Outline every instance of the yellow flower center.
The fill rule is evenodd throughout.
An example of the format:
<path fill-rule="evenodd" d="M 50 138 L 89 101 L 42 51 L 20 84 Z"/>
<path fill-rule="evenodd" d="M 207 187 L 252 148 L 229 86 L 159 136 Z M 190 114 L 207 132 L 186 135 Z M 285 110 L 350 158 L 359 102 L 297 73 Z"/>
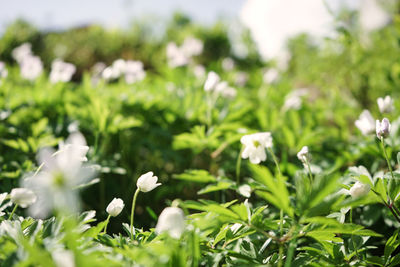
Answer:
<path fill-rule="evenodd" d="M 254 142 L 253 140 L 253 145 L 257 148 L 259 146 L 261 146 L 260 142 L 256 140 Z"/>

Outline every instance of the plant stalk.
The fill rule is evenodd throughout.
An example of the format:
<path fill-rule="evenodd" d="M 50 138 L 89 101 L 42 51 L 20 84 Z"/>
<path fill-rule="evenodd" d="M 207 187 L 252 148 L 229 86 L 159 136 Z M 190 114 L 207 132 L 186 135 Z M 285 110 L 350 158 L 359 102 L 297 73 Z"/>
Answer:
<path fill-rule="evenodd" d="M 140 190 L 141 189 L 137 188 L 134 194 L 132 202 L 131 214 L 130 221 L 130 225 L 131 239 L 133 239 L 133 230 L 134 216 L 135 206 L 137 197 L 140 191 Z"/>

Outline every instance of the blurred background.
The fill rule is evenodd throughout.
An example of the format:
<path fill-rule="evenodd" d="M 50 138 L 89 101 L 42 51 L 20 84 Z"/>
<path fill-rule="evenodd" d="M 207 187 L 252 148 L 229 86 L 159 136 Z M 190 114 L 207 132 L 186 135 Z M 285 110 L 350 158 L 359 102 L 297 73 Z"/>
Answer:
<path fill-rule="evenodd" d="M 306 1 L 286 0 L 221 0 L 217 1 L 207 0 L 202 1 L 190 0 L 171 0 L 167 1 L 157 0 L 140 1 L 136 0 L 123 0 L 109 1 L 105 0 L 65 1 L 37 0 L 39 1 L 17 0 L 3 3 L 3 7 L 0 11 L 0 34 L 5 34 L 12 23 L 19 19 L 30 23 L 34 27 L 39 30 L 54 32 L 75 28 L 83 28 L 92 25 L 101 25 L 110 30 L 115 29 L 130 29 L 136 21 L 147 22 L 148 26 L 156 33 L 160 35 L 166 30 L 166 22 L 177 12 L 186 16 L 194 22 L 204 25 L 211 25 L 219 21 L 230 22 L 226 25 L 231 32 L 236 32 L 238 24 L 248 27 L 260 53 L 264 58 L 285 57 L 285 44 L 288 38 L 304 32 L 316 37 L 332 37 L 335 33 L 335 27 L 333 23 L 339 14 L 347 12 L 357 12 L 357 22 L 362 29 L 367 32 L 380 28 L 389 23 L 399 8 L 396 0 L 310 0 Z M 240 54 L 245 52 L 236 51 Z"/>
<path fill-rule="evenodd" d="M 377 110 L 375 102 L 378 97 L 389 95 L 400 86 L 400 36 L 399 1 L 391 0 L 190 0 L 113 0 L 74 0 L 66 1 L 34 0 L 3 1 L 0 11 L 0 61 L 4 61 L 10 71 L 4 92 L 12 97 L 0 100 L 0 121 L 7 120 L 7 126 L 0 124 L 0 150 L 7 158 L 0 156 L 1 169 L 0 176 L 3 191 L 16 187 L 22 174 L 35 170 L 37 149 L 44 144 L 54 146 L 62 139 L 67 137 L 72 126 L 79 129 L 85 136 L 89 145 L 98 149 L 90 152 L 89 159 L 103 166 L 101 174 L 102 183 L 84 191 L 84 209 L 97 209 L 99 216 L 105 216 L 105 203 L 118 195 L 129 204 L 138 175 L 153 170 L 165 185 L 153 193 L 142 196 L 138 203 L 138 223 L 142 225 L 154 224 L 158 214 L 168 201 L 176 199 L 196 199 L 199 186 L 175 180 L 173 176 L 191 168 L 204 169 L 217 176 L 221 168 L 226 171 L 223 176 L 234 177 L 234 166 L 218 166 L 224 162 L 234 162 L 240 149 L 239 142 L 231 136 L 234 128 L 234 138 L 239 138 L 242 134 L 235 131 L 242 128 L 273 132 L 275 145 L 282 148 L 282 158 L 296 160 L 297 146 L 307 139 L 311 146 L 333 162 L 348 144 L 354 127 L 354 122 L 363 109 Z M 204 131 L 206 105 L 202 95 L 206 72 L 214 70 L 238 90 L 238 96 L 231 106 L 232 117 L 227 116 L 226 110 L 213 116 L 229 125 L 214 136 L 207 136 Z M 136 84 L 128 85 L 120 79 L 100 82 L 99 73 L 120 59 L 142 61 L 147 78 Z M 31 43 L 33 53 L 43 61 L 44 74 L 34 81 L 21 80 L 18 65 L 12 55 L 12 50 L 25 43 Z M 58 58 L 74 64 L 76 69 L 71 81 L 63 86 L 49 83 L 47 77 L 53 61 Z M 182 47 L 186 40 L 196 45 L 201 40 L 202 50 L 181 66 L 171 66 L 168 56 L 168 46 Z M 295 96 L 294 108 L 311 115 L 286 112 L 282 108 L 296 88 L 308 88 L 310 102 L 301 110 L 301 96 Z M 325 143 L 311 135 L 316 127 L 326 127 Z M 309 135 L 296 128 L 306 116 L 309 120 Z M 218 150 L 225 140 L 235 140 L 222 152 Z M 24 142 L 37 133 L 37 146 Z M 353 157 L 347 162 L 356 162 L 363 155 L 355 153 Z M 287 173 L 295 169 L 288 165 Z M 290 125 L 285 125 L 285 120 L 291 121 Z M 31 130 L 37 126 L 40 130 Z"/>

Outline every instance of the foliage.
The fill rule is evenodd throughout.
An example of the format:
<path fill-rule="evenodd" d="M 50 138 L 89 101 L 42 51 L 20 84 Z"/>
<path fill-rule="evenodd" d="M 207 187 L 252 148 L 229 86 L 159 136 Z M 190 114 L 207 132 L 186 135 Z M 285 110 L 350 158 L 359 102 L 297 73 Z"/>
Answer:
<path fill-rule="evenodd" d="M 400 261 L 398 229 L 400 225 L 399 202 L 400 120 L 399 87 L 400 83 L 399 50 L 400 26 L 398 17 L 388 26 L 371 34 L 367 44 L 361 33 L 351 25 L 338 27 L 336 39 L 327 39 L 317 46 L 304 34 L 289 41 L 290 60 L 286 71 L 280 71 L 277 81 L 265 82 L 262 78 L 265 70 L 274 68 L 275 62 L 261 62 L 246 31 L 243 37 L 249 49 L 248 57 L 240 58 L 233 54 L 226 28 L 222 22 L 208 28 L 193 24 L 185 16 L 177 14 L 167 27 L 166 34 L 157 39 L 138 24 L 127 32 L 106 30 L 96 25 L 64 32 L 41 32 L 22 22 L 12 24 L 0 40 L 1 59 L 7 62 L 8 77 L 0 80 L 0 182 L 3 193 L 21 186 L 22 180 L 40 170 L 37 156 L 43 147 L 55 147 L 78 127 L 90 147 L 87 157 L 99 172 L 93 181 L 70 190 L 79 190 L 82 212 L 63 213 L 59 210 L 46 219 L 31 218 L 26 210 L 11 204 L 9 195 L 0 202 L 0 263 L 5 266 L 71 266 L 58 263 L 56 258 L 70 259 L 78 266 L 379 266 L 398 266 Z M 176 68 L 167 66 L 165 51 L 168 41 L 180 43 L 188 36 L 199 38 L 204 42 L 204 53 L 194 58 L 194 62 L 214 71 L 238 91 L 234 99 L 214 95 L 203 89 L 206 77 L 195 76 L 193 64 Z M 51 83 L 46 72 L 34 81 L 23 80 L 10 54 L 13 48 L 26 41 L 31 42 L 34 50 L 49 68 L 58 47 L 63 59 L 79 66 L 74 82 Z M 122 78 L 115 81 L 94 80 L 88 69 L 98 61 L 111 62 L 119 57 L 144 61 L 146 79 L 129 85 Z M 274 146 L 267 148 L 267 160 L 256 166 L 241 158 L 241 138 L 244 134 L 271 131 Z M 354 124 L 363 109 L 369 109 L 376 118 L 388 117 L 392 124 L 390 136 L 382 141 L 371 135 L 363 137 Z M 166 206 L 180 207 L 186 216 L 184 233 L 178 238 L 155 231 L 158 216 Z M 135 184 L 138 177 L 149 170 L 155 173 L 162 185 L 148 193 L 138 194 Z M 118 217 L 107 218 L 106 206 L 115 197 L 123 199 L 126 206 Z M 388 94 L 394 99 L 394 112 L 381 115 L 375 100 Z M 300 86 L 308 92 L 300 97 L 301 105 L 296 108 L 286 106 L 288 97 Z M 368 194 L 358 197 L 346 194 L 357 180 L 370 187 Z M 304 146 L 308 146 L 312 158 L 303 164 L 295 155 Z M 224 70 L 222 60 L 230 56 L 237 64 L 230 70 Z M 128 223 L 134 192 L 135 218 L 133 231 Z M 247 83 L 238 83 L 237 78 L 244 71 L 248 77 Z"/>

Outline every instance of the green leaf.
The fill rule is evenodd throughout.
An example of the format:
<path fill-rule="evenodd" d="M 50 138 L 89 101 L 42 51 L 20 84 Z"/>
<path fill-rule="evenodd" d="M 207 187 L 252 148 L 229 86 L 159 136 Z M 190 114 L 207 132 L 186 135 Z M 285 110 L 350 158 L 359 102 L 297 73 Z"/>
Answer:
<path fill-rule="evenodd" d="M 388 260 L 390 256 L 393 252 L 400 244 L 400 243 L 397 239 L 399 231 L 399 229 L 397 229 L 393 234 L 387 241 L 385 245 L 384 252 L 385 263 L 387 263 Z"/>
<path fill-rule="evenodd" d="M 224 224 L 220 229 L 220 230 L 216 236 L 212 244 L 212 247 L 215 247 L 215 245 L 225 238 L 227 233 L 229 229 L 229 225 L 228 224 Z"/>
<path fill-rule="evenodd" d="M 198 191 L 198 193 L 199 195 L 208 193 L 218 191 L 225 190 L 231 188 L 235 185 L 235 183 L 231 181 L 220 181 L 216 184 L 213 184 L 209 185 L 202 189 Z"/>
<path fill-rule="evenodd" d="M 289 194 L 283 177 L 279 176 L 275 179 L 267 168 L 263 166 L 255 165 L 251 164 L 250 167 L 254 177 L 254 179 L 263 184 L 269 192 L 260 191 L 256 191 L 256 194 L 263 198 L 267 201 L 275 206 L 280 209 L 281 209 L 290 216 L 293 217 L 294 215 L 293 209 L 290 204 Z"/>
<path fill-rule="evenodd" d="M 217 180 L 215 177 L 205 170 L 188 170 L 181 174 L 173 175 L 173 178 L 176 179 L 188 181 L 201 183 L 205 183 L 216 182 Z"/>
<path fill-rule="evenodd" d="M 217 204 L 204 204 L 194 201 L 186 201 L 183 203 L 186 208 L 209 212 L 213 212 L 220 215 L 229 217 L 235 219 L 239 219 L 239 215 L 238 215 L 229 209 L 224 207 Z"/>

